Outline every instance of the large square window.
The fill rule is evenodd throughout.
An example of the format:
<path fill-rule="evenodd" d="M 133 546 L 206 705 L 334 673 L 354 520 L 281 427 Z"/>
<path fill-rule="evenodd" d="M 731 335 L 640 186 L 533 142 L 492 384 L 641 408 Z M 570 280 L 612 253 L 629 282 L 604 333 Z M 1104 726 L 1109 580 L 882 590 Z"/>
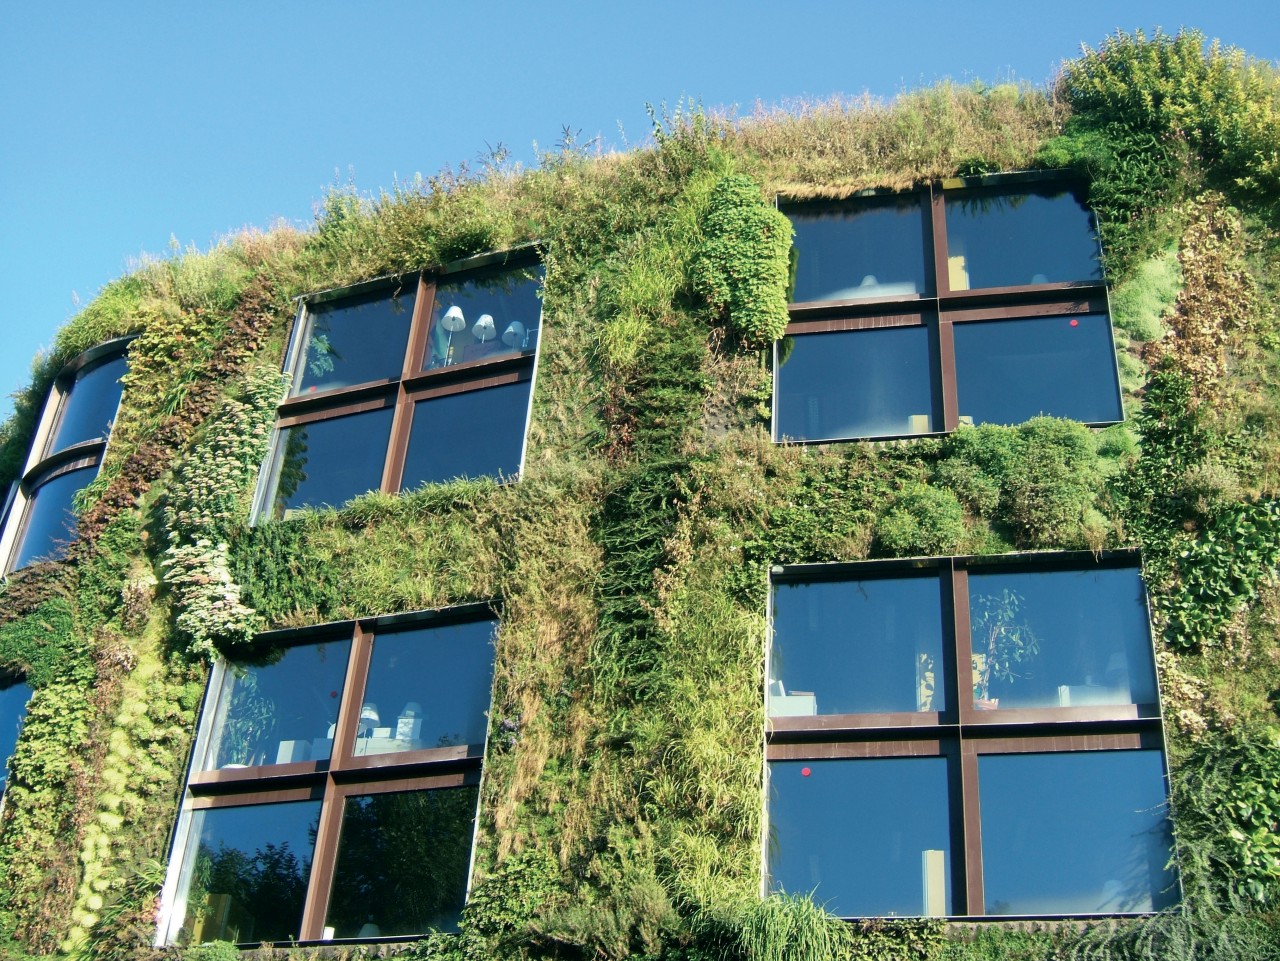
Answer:
<path fill-rule="evenodd" d="M 327 941 L 415 936 L 455 927 L 466 896 L 493 677 L 495 619 L 487 605 L 470 606 L 265 634 L 256 641 L 253 656 L 217 666 L 211 679 L 164 892 L 157 945 L 188 944 L 216 938 L 246 945 L 267 941 Z"/>
<path fill-rule="evenodd" d="M 786 208 L 794 226 L 796 269 L 790 326 L 775 350 L 774 436 L 778 441 L 805 442 L 901 437 L 954 430 L 963 424 L 1017 424 L 1043 414 L 1101 426 L 1123 420 L 1122 400 L 1095 218 L 1080 200 L 1080 187 L 1068 181 L 1013 175 L 954 186 L 950 183 L 899 195 L 794 204 Z"/>
<path fill-rule="evenodd" d="M 515 478 L 521 469 L 541 319 L 538 298 L 542 268 L 527 255 L 498 263 L 468 261 L 434 274 L 423 273 L 304 298 L 286 366 L 292 373 L 290 394 L 279 407 L 276 439 L 255 515 L 277 519 L 304 508 L 339 507 L 367 491 L 398 492 L 465 477 Z"/>
<path fill-rule="evenodd" d="M 133 337 L 124 337 L 94 347 L 72 360 L 57 374 L 38 426 L 36 436 L 0 537 L 0 554 L 5 572 L 20 569 L 38 561 L 61 559 L 76 535 L 75 496 L 97 476 L 124 388 L 122 379 L 127 372 L 127 348 Z"/>
<path fill-rule="evenodd" d="M 775 571 L 766 697 L 769 782 L 765 889 L 809 893 L 841 916 L 1064 916 L 1141 914 L 1160 910 L 1178 901 L 1178 875 L 1166 867 L 1172 856 L 1161 726 L 1147 609 L 1134 553 L 1067 553 L 995 558 L 966 557 L 798 566 Z"/>

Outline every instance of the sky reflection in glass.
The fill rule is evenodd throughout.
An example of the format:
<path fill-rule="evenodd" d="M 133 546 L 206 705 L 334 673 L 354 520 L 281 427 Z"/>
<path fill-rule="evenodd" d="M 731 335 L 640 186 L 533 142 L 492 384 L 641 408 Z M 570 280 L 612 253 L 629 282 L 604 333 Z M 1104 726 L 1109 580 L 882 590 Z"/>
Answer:
<path fill-rule="evenodd" d="M 424 483 L 444 482 L 462 477 L 515 477 L 520 469 L 531 385 L 528 380 L 438 397 L 416 402 L 401 487 L 402 491 L 414 489 Z"/>
<path fill-rule="evenodd" d="M 945 709 L 940 589 L 937 575 L 928 576 L 777 584 L 774 590 L 774 637 L 770 661 L 769 705 L 772 716 L 882 712 L 940 711 Z"/>
<path fill-rule="evenodd" d="M 1175 875 L 1164 868 L 1172 851 L 1161 752 L 1144 750 L 980 756 L 978 760 L 986 913 L 996 915 L 1070 914 L 1152 912 L 1176 903 Z"/>
<path fill-rule="evenodd" d="M 301 424 L 281 430 L 277 445 L 282 452 L 276 488 L 273 516 L 279 519 L 289 511 L 305 507 L 340 507 L 354 497 L 380 488 L 394 410 L 388 408 Z"/>
<path fill-rule="evenodd" d="M 120 379 L 129 370 L 126 357 L 120 356 L 99 365 L 86 367 L 79 372 L 71 389 L 63 401 L 59 421 L 48 448 L 50 454 L 80 442 L 104 438 L 109 434 L 112 421 L 116 415 L 123 389 Z"/>
<path fill-rule="evenodd" d="M 0 794 L 2 794 L 7 780 L 8 769 L 7 762 L 13 753 L 26 711 L 27 705 L 32 692 L 23 679 L 7 675 L 0 675 Z"/>
<path fill-rule="evenodd" d="M 926 263 L 930 256 L 925 244 L 924 215 L 918 195 L 859 199 L 854 202 L 808 203 L 785 210 L 793 225 L 796 273 L 791 302 L 836 301 L 932 293 L 926 277 Z"/>
<path fill-rule="evenodd" d="M 1101 282 L 1100 250 L 1093 215 L 1073 192 L 1050 184 L 1037 187 L 999 188 L 945 194 L 950 286 L 952 290 L 1028 285 L 1061 282 Z"/>
<path fill-rule="evenodd" d="M 393 297 L 387 290 L 308 306 L 308 331 L 294 395 L 341 388 L 391 378 L 398 378 L 402 373 L 411 319 L 416 298 L 417 281 L 413 278 Z"/>
<path fill-rule="evenodd" d="M 961 422 L 1016 425 L 1041 414 L 1096 424 L 1117 422 L 1123 419 L 1114 346 L 1109 318 L 1104 314 L 1082 314 L 1007 320 L 955 323 L 954 333 L 958 404 Z"/>
<path fill-rule="evenodd" d="M 97 471 L 96 465 L 68 472 L 42 484 L 27 503 L 27 521 L 20 548 L 16 554 L 14 569 L 20 569 L 35 561 L 61 558 L 75 535 L 77 521 L 73 508 L 74 496 L 92 481 Z"/>
<path fill-rule="evenodd" d="M 768 868 L 771 888 L 795 894 L 810 894 L 831 913 L 845 917 L 903 915 L 952 914 L 947 759 L 933 757 L 769 762 L 770 787 Z M 924 892 L 929 881 L 941 881 L 945 893 L 940 904 L 926 905 Z"/>
<path fill-rule="evenodd" d="M 776 435 L 780 440 L 813 440 L 913 435 L 934 430 L 933 366 L 930 330 L 923 325 L 801 335 L 786 338 L 779 346 L 779 362 L 776 377 L 777 406 Z"/>

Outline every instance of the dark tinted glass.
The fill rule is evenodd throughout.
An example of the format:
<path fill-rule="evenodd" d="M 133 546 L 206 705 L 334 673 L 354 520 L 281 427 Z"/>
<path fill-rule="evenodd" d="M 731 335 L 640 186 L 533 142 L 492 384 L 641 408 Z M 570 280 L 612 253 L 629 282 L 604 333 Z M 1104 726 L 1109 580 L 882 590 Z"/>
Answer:
<path fill-rule="evenodd" d="M 793 224 L 796 271 L 792 302 L 821 301 L 903 296 L 930 293 L 925 266 L 929 256 L 925 243 L 924 214 L 918 195 L 802 205 L 786 210 Z"/>
<path fill-rule="evenodd" d="M 1018 424 L 1041 414 L 1091 423 L 1117 422 L 1123 418 L 1110 320 L 1105 313 L 1010 320 L 956 323 L 954 329 L 958 403 L 961 419 L 970 418 L 973 423 Z"/>
<path fill-rule="evenodd" d="M 971 572 L 969 576 L 970 620 L 973 646 L 974 696 L 980 708 L 993 709 L 1135 704 L 1156 704 L 1157 692 L 1145 597 L 1137 568 L 1084 571 Z"/>
<path fill-rule="evenodd" d="M 459 745 L 482 745 L 485 740 L 494 655 L 491 641 L 495 622 L 489 620 L 376 635 L 355 749 L 355 754 L 376 754 Z"/>
<path fill-rule="evenodd" d="M 536 349 L 539 332 L 540 308 L 538 293 L 541 271 L 540 266 L 488 272 L 461 282 L 443 282 L 437 285 L 426 364 L 429 369 L 456 363 L 515 355 Z"/>
<path fill-rule="evenodd" d="M 996 915 L 1152 912 L 1176 903 L 1175 876 L 1165 869 L 1172 849 L 1161 758 L 1159 751 L 1096 751 L 1092 752 L 980 756 L 978 760 L 986 913 Z"/>
<path fill-rule="evenodd" d="M 499 476 L 509 478 L 519 473 L 528 411 L 530 382 L 524 381 L 419 401 L 415 405 L 401 488 L 408 491 L 424 483 L 444 482 L 461 477 Z"/>
<path fill-rule="evenodd" d="M 31 693 L 30 689 L 22 679 L 6 676 L 0 676 L 0 792 L 2 794 L 7 780 L 8 768 L 7 763 L 14 751 Z"/>
<path fill-rule="evenodd" d="M 328 759 L 351 645 L 348 639 L 288 648 L 275 652 L 265 663 L 230 665 L 227 670 L 205 769 L 210 769 Z"/>
<path fill-rule="evenodd" d="M 950 288 L 956 290 L 1080 281 L 1101 281 L 1102 275 L 1096 228 L 1092 215 L 1073 191 L 1051 186 L 1030 189 L 970 191 L 945 195 Z"/>
<path fill-rule="evenodd" d="M 333 884 L 326 922 L 337 939 L 420 934 L 430 930 L 456 930 L 465 899 L 478 788 L 459 788 L 350 797 L 345 804 Z"/>
<path fill-rule="evenodd" d="M 60 558 L 75 535 L 76 519 L 73 510 L 73 500 L 76 494 L 91 482 L 96 474 L 96 466 L 67 472 L 43 484 L 36 490 L 27 504 L 27 523 L 14 564 L 14 569 L 19 569 L 34 561 Z"/>
<path fill-rule="evenodd" d="M 774 638 L 770 657 L 769 712 L 772 716 L 882 712 L 942 711 L 945 707 L 945 680 L 943 676 L 940 593 L 937 576 L 776 585 L 774 596 Z"/>
<path fill-rule="evenodd" d="M 215 940 L 243 943 L 282 942 L 298 939 L 320 808 L 319 800 L 203 810 L 192 814 L 192 837 L 178 903 L 184 906 L 182 926 L 175 938 L 179 944 L 194 944 Z"/>
<path fill-rule="evenodd" d="M 950 847 L 947 761 L 943 758 L 874 759 L 770 762 L 770 785 L 768 869 L 772 888 L 798 894 L 812 893 L 813 899 L 837 916 L 939 916 L 952 913 L 950 877 Z"/>
<path fill-rule="evenodd" d="M 83 441 L 107 437 L 118 408 L 123 388 L 120 378 L 128 371 L 127 359 L 122 356 L 96 365 L 88 366 L 77 373 L 74 383 L 63 400 L 57 426 L 48 449 L 52 453 Z"/>
<path fill-rule="evenodd" d="M 395 297 L 383 292 L 309 306 L 307 335 L 294 394 L 300 394 L 346 387 L 401 376 L 416 293 L 416 281 L 407 284 Z"/>
<path fill-rule="evenodd" d="M 391 407 L 378 410 L 303 424 L 281 430 L 278 438 L 279 454 L 273 516 L 278 519 L 296 508 L 326 506 L 339 507 L 358 495 L 380 488 L 393 414 Z"/>
<path fill-rule="evenodd" d="M 776 435 L 779 439 L 812 440 L 908 435 L 931 432 L 935 426 L 931 335 L 927 327 L 915 326 L 801 335 L 785 338 L 779 345 L 779 360 L 776 376 Z"/>

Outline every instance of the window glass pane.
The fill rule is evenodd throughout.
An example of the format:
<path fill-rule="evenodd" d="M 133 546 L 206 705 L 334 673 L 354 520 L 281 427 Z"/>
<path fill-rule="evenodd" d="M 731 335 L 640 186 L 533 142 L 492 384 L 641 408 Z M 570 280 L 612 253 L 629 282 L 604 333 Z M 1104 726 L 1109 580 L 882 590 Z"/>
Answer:
<path fill-rule="evenodd" d="M 27 704 L 31 695 L 31 690 L 22 679 L 9 676 L 0 676 L 0 794 L 2 794 L 7 780 L 8 768 L 7 763 L 13 753 L 26 711 Z"/>
<path fill-rule="evenodd" d="M 302 507 L 341 506 L 354 497 L 380 488 L 393 416 L 392 407 L 303 424 L 280 430 L 277 441 L 279 448 L 273 517 L 279 519 Z"/>
<path fill-rule="evenodd" d="M 194 812 L 177 905 L 183 920 L 175 939 L 178 944 L 195 944 L 213 940 L 236 942 L 284 942 L 298 939 L 320 809 L 319 800 L 210 809 Z"/>
<path fill-rule="evenodd" d="M 813 899 L 837 916 L 940 916 L 952 913 L 947 759 L 943 758 L 891 758 L 875 759 L 770 762 L 770 787 L 768 868 L 771 888 L 797 894 L 812 893 Z"/>
<path fill-rule="evenodd" d="M 925 266 L 930 254 L 925 245 L 924 212 L 918 195 L 834 203 L 804 204 L 785 211 L 793 223 L 796 264 L 795 286 L 790 300 L 798 302 L 905 296 L 930 293 Z"/>
<path fill-rule="evenodd" d="M 301 394 L 346 387 L 389 378 L 398 378 L 402 374 L 417 285 L 416 280 L 407 283 L 395 296 L 380 292 L 307 307 L 308 328 L 294 394 Z"/>
<path fill-rule="evenodd" d="M 329 758 L 351 643 L 349 639 L 336 639 L 329 642 L 277 649 L 258 662 L 228 665 L 205 769 L 236 767 L 325 759 Z"/>
<path fill-rule="evenodd" d="M 774 638 L 770 657 L 769 710 L 770 716 L 888 712 L 940 711 L 945 709 L 940 588 L 937 576 L 778 584 L 774 593 Z"/>
<path fill-rule="evenodd" d="M 426 364 L 428 369 L 464 362 L 515 355 L 536 349 L 541 309 L 538 295 L 541 267 L 531 266 L 517 269 L 506 268 L 477 275 L 473 274 L 462 282 L 443 282 L 437 285 Z"/>
<path fill-rule="evenodd" d="M 27 504 L 27 523 L 13 567 L 18 569 L 38 560 L 56 559 L 62 556 L 75 535 L 77 521 L 73 509 L 73 500 L 76 494 L 91 482 L 96 474 L 96 466 L 67 472 L 37 487 Z"/>
<path fill-rule="evenodd" d="M 48 448 L 50 454 L 77 443 L 108 436 L 111 424 L 116 414 L 123 388 L 120 378 L 128 371 L 127 358 L 120 356 L 106 362 L 86 367 L 77 373 L 74 383 L 63 399 L 59 420 Z"/>
<path fill-rule="evenodd" d="M 494 621 L 488 620 L 376 635 L 355 748 L 355 754 L 375 754 L 460 745 L 482 745 L 485 740 L 492 682 Z"/>
<path fill-rule="evenodd" d="M 1123 420 L 1114 347 L 1109 317 L 1103 313 L 954 324 L 954 337 L 959 415 L 962 422 L 1016 425 L 1041 414 L 1091 423 L 1105 423 Z"/>
<path fill-rule="evenodd" d="M 1145 597 L 1137 568 L 1076 571 L 1018 571 L 970 572 L 969 601 L 973 656 L 973 692 L 979 709 L 1029 708 L 1157 703 L 1157 692 Z"/>
<path fill-rule="evenodd" d="M 811 440 L 910 435 L 935 430 L 931 334 L 926 326 L 913 326 L 802 335 L 785 338 L 779 345 L 779 361 L 776 376 L 777 404 L 776 436 L 780 439 Z"/>
<path fill-rule="evenodd" d="M 529 402 L 530 381 L 522 381 L 418 401 L 415 405 L 401 488 L 408 491 L 424 483 L 444 482 L 461 477 L 500 476 L 506 478 L 514 477 L 520 469 Z"/>
<path fill-rule="evenodd" d="M 1096 228 L 1092 214 L 1071 190 L 1047 184 L 1039 188 L 997 189 L 945 194 L 950 288 L 955 290 L 1065 282 L 1100 282 L 1102 275 Z"/>
<path fill-rule="evenodd" d="M 1159 751 L 1098 751 L 1094 752 L 980 756 L 978 760 L 986 914 L 1000 915 L 1153 912 L 1176 903 L 1175 876 L 1165 868 L 1172 851 L 1161 756 Z"/>
<path fill-rule="evenodd" d="M 466 894 L 478 788 L 466 787 L 352 797 L 346 800 L 326 926 L 333 928 L 334 939 L 421 934 L 431 929 L 456 931 Z"/>

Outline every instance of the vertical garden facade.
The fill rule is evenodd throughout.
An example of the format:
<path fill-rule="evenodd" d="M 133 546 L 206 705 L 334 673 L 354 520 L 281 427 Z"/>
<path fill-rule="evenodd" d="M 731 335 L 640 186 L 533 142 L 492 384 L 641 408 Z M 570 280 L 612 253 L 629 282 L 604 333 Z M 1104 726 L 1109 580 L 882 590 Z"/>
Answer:
<path fill-rule="evenodd" d="M 111 285 L 63 330 L 5 428 L 0 724 L 14 733 L 0 824 L 0 936 L 25 953 L 133 957 L 271 945 L 457 957 L 812 957 L 1173 956 L 1187 944 L 1259 958 L 1278 940 L 1272 905 L 1280 878 L 1276 733 L 1280 443 L 1275 377 L 1276 77 L 1270 66 L 1184 35 L 1117 36 L 1066 67 L 1054 90 L 942 85 L 885 104 L 827 104 L 730 123 L 698 111 L 660 118 L 652 146 L 623 155 L 547 154 L 535 168 L 444 173 L 376 199 L 334 191 L 310 231 L 276 230 L 150 264 Z"/>

